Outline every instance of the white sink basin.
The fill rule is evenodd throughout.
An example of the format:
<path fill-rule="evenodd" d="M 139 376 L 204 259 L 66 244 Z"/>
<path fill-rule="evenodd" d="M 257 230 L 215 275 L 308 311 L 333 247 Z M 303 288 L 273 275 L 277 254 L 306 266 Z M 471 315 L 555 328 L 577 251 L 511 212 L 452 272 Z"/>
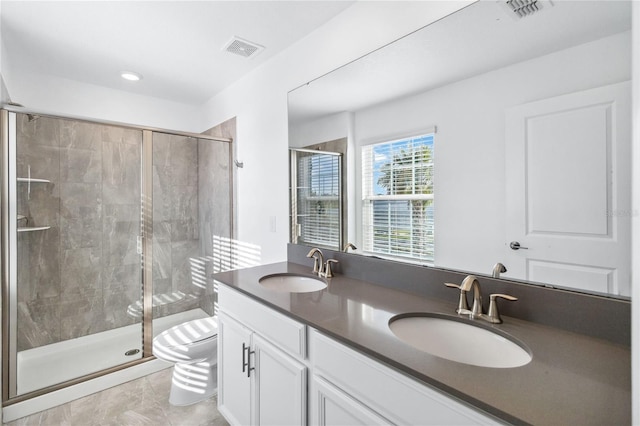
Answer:
<path fill-rule="evenodd" d="M 522 366 L 528 364 L 532 359 L 531 353 L 521 345 L 495 332 L 453 317 L 433 314 L 421 314 L 404 314 L 393 317 L 389 323 L 389 328 L 399 339 L 420 350 L 439 357 L 458 362 L 482 367 L 503 368 L 510 368 Z"/>
<path fill-rule="evenodd" d="M 313 292 L 321 290 L 327 287 L 327 284 L 321 279 L 313 277 L 286 273 L 274 274 L 265 276 L 259 279 L 259 283 L 264 287 L 271 290 L 279 292 L 300 293 Z"/>

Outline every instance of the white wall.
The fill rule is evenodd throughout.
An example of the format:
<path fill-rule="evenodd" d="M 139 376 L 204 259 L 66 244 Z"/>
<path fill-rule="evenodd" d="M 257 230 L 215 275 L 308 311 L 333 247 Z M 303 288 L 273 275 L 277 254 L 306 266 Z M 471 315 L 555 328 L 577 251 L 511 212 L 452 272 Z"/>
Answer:
<path fill-rule="evenodd" d="M 26 75 L 14 70 L 5 61 L 2 71 L 13 100 L 34 111 L 59 115 L 111 121 L 168 129 L 201 132 L 233 117 L 237 117 L 236 157 L 246 165 L 237 174 L 237 239 L 261 245 L 264 263 L 285 260 L 288 236 L 287 92 L 299 86 L 473 2 L 468 0 L 427 2 L 404 1 L 358 2 L 294 45 L 247 75 L 201 106 L 195 107 L 159 99 L 136 95 L 43 74 Z"/>
<path fill-rule="evenodd" d="M 630 31 L 504 68 L 426 92 L 355 113 L 356 156 L 359 165 L 360 145 L 416 135 L 430 126 L 438 126 L 435 141 L 435 172 L 434 176 L 436 245 L 435 265 L 442 267 L 490 274 L 493 265 L 499 261 L 504 261 L 505 241 L 509 241 L 505 231 L 505 109 L 536 100 L 629 80 L 631 76 L 630 63 L 631 42 Z M 356 184 L 356 199 L 361 199 L 359 180 Z"/>
<path fill-rule="evenodd" d="M 349 132 L 353 115 L 348 112 L 342 112 L 333 114 L 314 120 L 296 125 L 289 125 L 289 147 L 300 148 L 311 145 L 347 137 Z"/>
<path fill-rule="evenodd" d="M 335 113 L 311 121 L 295 123 L 289 123 L 289 147 L 300 148 L 315 144 L 343 138 L 347 138 L 347 150 L 346 154 L 347 168 L 347 176 L 342 177 L 347 181 L 346 207 L 347 233 L 347 242 L 353 243 L 358 246 L 357 234 L 358 224 L 356 208 L 358 201 L 356 197 L 356 173 L 348 172 L 356 170 L 356 162 L 354 128 L 354 114 L 350 112 Z"/>
<path fill-rule="evenodd" d="M 11 95 L 12 101 L 22 104 L 28 110 L 55 115 L 117 122 L 173 130 L 200 131 L 199 108 L 192 106 L 162 99 L 139 95 L 44 74 L 26 74 L 12 69 L 9 62 L 3 71 L 4 78 Z"/>
<path fill-rule="evenodd" d="M 204 108 L 201 128 L 205 129 L 232 117 L 237 117 L 237 159 L 244 162 L 244 168 L 238 170 L 237 189 L 238 240 L 257 244 L 262 247 L 263 263 L 285 260 L 288 237 L 288 157 L 287 92 L 402 36 L 450 13 L 471 2 L 388 2 L 358 2 L 317 30 L 234 84 L 208 102 Z M 274 232 L 271 226 L 274 220 L 276 225 Z"/>
<path fill-rule="evenodd" d="M 5 52 L 4 42 L 2 38 L 2 34 L 1 25 L 0 26 L 0 105 L 1 105 L 9 101 L 9 94 L 6 86 L 4 80 L 3 73 L 4 75 L 3 67 Z M 1 15 L 1 2 L 0 0 L 0 17 Z"/>
<path fill-rule="evenodd" d="M 9 102 L 9 96 L 8 91 L 4 82 L 4 77 L 3 79 L 2 75 L 0 71 L 0 105 L 2 105 L 8 102 Z"/>

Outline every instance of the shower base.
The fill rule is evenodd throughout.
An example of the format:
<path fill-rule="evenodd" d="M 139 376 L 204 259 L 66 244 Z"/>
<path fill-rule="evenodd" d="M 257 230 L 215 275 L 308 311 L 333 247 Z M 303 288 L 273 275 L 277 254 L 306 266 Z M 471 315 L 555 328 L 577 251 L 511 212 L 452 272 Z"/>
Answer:
<path fill-rule="evenodd" d="M 19 352 L 17 356 L 17 391 L 19 395 L 44 388 L 141 358 L 142 354 L 141 348 L 142 336 L 141 323 L 128 326 Z M 209 315 L 199 308 L 153 320 L 154 336 L 175 325 L 194 319 L 204 318 Z M 137 353 L 127 356 L 126 352 L 134 349 L 141 349 Z"/>

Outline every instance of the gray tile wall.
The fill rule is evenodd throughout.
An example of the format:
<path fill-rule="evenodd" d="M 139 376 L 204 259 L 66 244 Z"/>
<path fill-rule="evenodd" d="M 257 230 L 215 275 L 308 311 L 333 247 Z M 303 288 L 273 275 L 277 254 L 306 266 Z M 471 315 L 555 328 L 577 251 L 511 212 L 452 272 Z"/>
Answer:
<path fill-rule="evenodd" d="M 18 351 L 131 324 L 139 320 L 127 315 L 127 307 L 141 296 L 140 258 L 136 251 L 136 237 L 140 231 L 141 131 L 69 120 L 18 114 L 17 127 L 17 177 L 28 177 L 48 179 L 51 183 L 31 183 L 18 183 L 18 214 L 28 216 L 28 226 L 51 226 L 45 231 L 18 233 Z"/>
<path fill-rule="evenodd" d="M 154 307 L 154 317 L 159 317 L 194 308 L 199 305 L 198 301 L 202 293 L 200 288 L 194 285 L 191 268 L 192 260 L 200 258 L 198 207 L 198 141 L 194 138 L 158 133 L 153 133 L 153 220 L 154 224 L 153 265 L 153 275 L 154 295 L 169 295 L 179 291 L 187 297 L 177 302 Z M 198 275 L 196 270 L 193 279 Z"/>
<path fill-rule="evenodd" d="M 215 142 L 200 139 L 199 144 L 198 166 L 199 172 L 199 199 L 200 237 L 201 249 L 204 254 L 206 280 L 205 297 L 200 299 L 200 307 L 210 314 L 214 315 L 214 307 L 217 301 L 217 294 L 214 290 L 214 283 L 210 277 L 213 272 L 211 262 L 214 257 L 213 236 L 228 238 L 233 238 L 233 190 L 234 184 L 232 175 L 235 171 L 230 156 L 234 147 L 233 143 Z M 232 118 L 202 133 L 211 136 L 236 140 L 236 119 Z"/>
<path fill-rule="evenodd" d="M 211 265 L 213 254 L 212 240 L 214 235 L 231 238 L 231 200 L 229 158 L 231 145 L 227 143 L 158 133 L 153 134 L 153 217 L 154 225 L 153 270 L 154 294 L 159 295 L 180 292 L 187 296 L 181 301 L 156 307 L 153 312 L 155 318 L 198 307 L 210 315 L 214 314 L 215 298 Z M 207 134 L 224 137 L 235 133 L 235 119 L 210 129 Z"/>
<path fill-rule="evenodd" d="M 17 175 L 48 179 L 51 183 L 31 183 L 18 183 L 18 214 L 28 216 L 28 223 L 20 222 L 19 226 L 51 226 L 49 230 L 18 233 L 18 351 L 137 323 L 142 318 L 128 314 L 128 307 L 141 299 L 141 260 L 136 249 L 141 223 L 141 165 L 142 131 L 71 120 L 17 114 Z M 213 316 L 215 299 L 213 283 L 210 278 L 213 236 L 231 237 L 230 144 L 153 132 L 153 282 L 155 295 L 182 292 L 187 296 L 179 302 L 154 308 L 154 318 L 200 307 Z M 205 132 L 215 136 L 235 138 L 235 118 Z"/>

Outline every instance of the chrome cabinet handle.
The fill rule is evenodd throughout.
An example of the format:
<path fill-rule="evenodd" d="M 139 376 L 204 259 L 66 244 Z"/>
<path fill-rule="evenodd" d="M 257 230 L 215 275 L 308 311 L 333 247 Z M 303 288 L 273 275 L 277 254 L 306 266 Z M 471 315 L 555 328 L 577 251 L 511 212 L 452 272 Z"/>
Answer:
<path fill-rule="evenodd" d="M 516 241 L 512 241 L 509 245 L 509 246 L 512 250 L 527 249 L 528 249 L 528 247 L 524 247 L 520 245 L 520 243 Z"/>
<path fill-rule="evenodd" d="M 256 353 L 254 352 L 256 351 L 251 351 L 249 347 L 247 347 L 247 376 L 249 379 L 251 371 L 255 370 L 255 367 L 251 367 L 251 355 Z"/>
<path fill-rule="evenodd" d="M 250 377 L 250 372 L 256 368 L 250 366 L 251 356 L 253 354 L 255 354 L 255 351 L 251 351 L 249 346 L 244 343 L 243 342 L 242 351 L 242 356 L 243 360 L 242 373 L 246 372 L 247 373 L 247 377 Z"/>
<path fill-rule="evenodd" d="M 249 347 L 244 344 L 246 343 L 243 343 L 242 348 L 242 372 L 245 373 L 248 366 L 248 363 L 246 357 L 246 352 L 248 352 L 249 348 Z"/>

